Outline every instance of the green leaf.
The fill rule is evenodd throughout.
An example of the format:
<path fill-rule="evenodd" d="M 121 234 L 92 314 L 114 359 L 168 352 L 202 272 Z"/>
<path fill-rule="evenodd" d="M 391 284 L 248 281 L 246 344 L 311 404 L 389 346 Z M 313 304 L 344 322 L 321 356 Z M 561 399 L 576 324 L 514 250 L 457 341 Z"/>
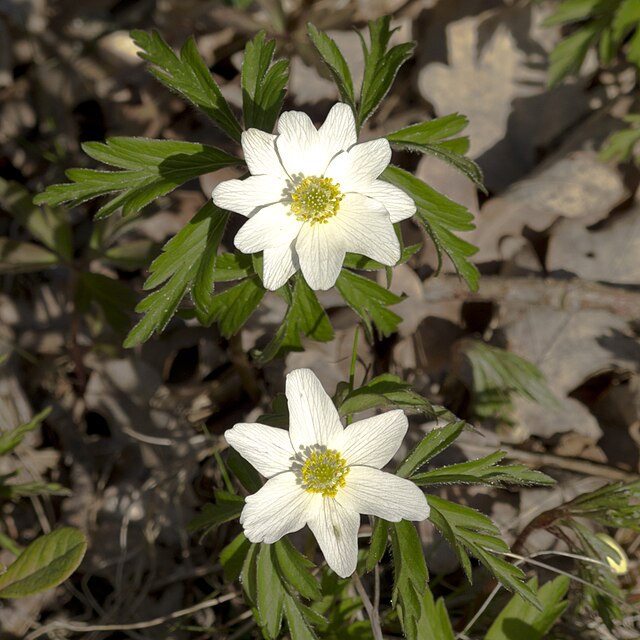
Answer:
<path fill-rule="evenodd" d="M 33 205 L 31 193 L 21 184 L 0 178 L 0 206 L 30 232 L 32 236 L 63 258 L 69 260 L 72 256 L 73 252 L 71 228 L 63 211 L 46 207 L 41 208 Z"/>
<path fill-rule="evenodd" d="M 4 237 L 0 237 L 0 274 L 7 273 L 26 273 L 40 270 L 56 266 L 60 263 L 60 259 L 55 254 L 41 246 L 33 243 L 14 241 Z"/>
<path fill-rule="evenodd" d="M 223 523 L 239 518 L 244 505 L 244 498 L 226 491 L 217 490 L 214 494 L 216 500 L 215 504 L 205 504 L 201 511 L 188 525 L 187 530 L 191 532 L 203 531 L 203 533 L 209 533 Z"/>
<path fill-rule="evenodd" d="M 640 4 L 635 0 L 623 0 L 614 15 L 612 23 L 613 38 L 617 43 L 621 43 L 628 34 L 630 32 L 640 27 Z"/>
<path fill-rule="evenodd" d="M 184 228 L 164 246 L 162 254 L 150 265 L 150 275 L 143 288 L 149 289 L 164 285 L 139 302 L 136 311 L 146 314 L 131 331 L 124 343 L 124 347 L 132 347 L 149 339 L 154 332 L 161 332 L 174 314 L 185 295 L 191 290 L 196 307 L 205 307 L 207 313 L 212 302 L 213 281 L 215 272 L 215 263 L 212 258 L 216 254 L 229 214 L 208 201 Z"/>
<path fill-rule="evenodd" d="M 300 553 L 286 538 L 282 538 L 273 545 L 275 553 L 276 567 L 282 580 L 290 585 L 294 588 L 304 597 L 312 600 L 321 599 L 321 593 L 318 582 L 312 574 L 315 565 L 307 558 Z"/>
<path fill-rule="evenodd" d="M 537 589 L 537 579 L 533 578 L 527 585 L 535 592 L 542 608 L 538 609 L 518 595 L 514 595 L 495 619 L 485 636 L 484 640 L 542 640 L 565 611 L 568 605 L 568 600 L 564 599 L 567 593 L 569 585 L 569 578 L 565 576 L 559 576 L 545 584 L 542 588 Z"/>
<path fill-rule="evenodd" d="M 258 276 L 254 275 L 230 288 L 213 296 L 205 311 L 199 315 L 200 322 L 208 326 L 213 322 L 217 322 L 221 334 L 228 338 L 238 332 L 258 306 L 266 292 Z"/>
<path fill-rule="evenodd" d="M 355 113 L 356 105 L 352 77 L 347 63 L 342 53 L 332 38 L 322 31 L 318 30 L 313 24 L 308 23 L 308 35 L 321 58 L 328 68 L 336 84 L 342 101 L 350 105 Z"/>
<path fill-rule="evenodd" d="M 135 271 L 142 268 L 146 268 L 158 255 L 160 248 L 159 244 L 149 239 L 136 239 L 110 247 L 103 252 L 102 258 L 107 262 L 122 270 L 129 271 Z"/>
<path fill-rule="evenodd" d="M 15 484 L 4 484 L 5 481 L 17 474 L 13 473 L 4 476 L 0 476 L 0 499 L 7 500 L 11 500 L 23 497 L 42 495 L 55 495 L 66 496 L 71 495 L 71 491 L 57 483 L 51 483 L 39 481 Z"/>
<path fill-rule="evenodd" d="M 327 314 L 318 301 L 314 292 L 307 284 L 302 277 L 297 277 L 295 283 L 289 308 L 283 322 L 279 327 L 274 337 L 263 351 L 255 354 L 255 360 L 260 366 L 274 358 L 292 351 L 302 351 L 303 347 L 300 337 L 301 333 L 314 340 L 324 342 L 332 340 L 335 335 Z"/>
<path fill-rule="evenodd" d="M 534 606 L 540 607 L 533 590 L 524 582 L 524 574 L 520 569 L 495 554 L 508 553 L 508 547 L 501 537 L 500 532 L 493 522 L 484 515 L 469 507 L 453 503 L 433 495 L 426 495 L 431 509 L 430 520 L 452 547 L 460 562 L 468 580 L 472 581 L 470 554 L 480 561 L 491 574 L 506 588 L 519 594 Z"/>
<path fill-rule="evenodd" d="M 386 550 L 389 531 L 390 523 L 380 518 L 376 518 L 373 528 L 370 543 L 369 551 L 366 560 L 366 571 L 372 571 L 381 560 Z"/>
<path fill-rule="evenodd" d="M 620 0 L 565 0 L 560 3 L 555 12 L 545 19 L 543 25 L 547 27 L 566 24 L 590 18 L 615 5 Z"/>
<path fill-rule="evenodd" d="M 101 274 L 84 271 L 80 275 L 76 292 L 76 308 L 83 313 L 90 313 L 91 303 L 96 303 L 108 324 L 118 333 L 123 333 L 129 328 L 135 302 L 135 293 L 126 285 L 120 281 Z"/>
<path fill-rule="evenodd" d="M 393 600 L 396 606 L 400 608 L 402 625 L 407 638 L 417 638 L 417 625 L 422 613 L 422 600 L 427 589 L 428 573 L 419 536 L 413 523 L 405 520 L 396 523 L 391 523 L 390 528 L 394 568 Z"/>
<path fill-rule="evenodd" d="M 205 62 L 199 54 L 194 38 L 189 38 L 182 48 L 178 57 L 156 31 L 150 32 L 135 30 L 130 33 L 133 41 L 142 50 L 137 54 L 149 64 L 148 69 L 158 80 L 170 89 L 177 92 L 201 110 L 231 138 L 239 143 L 242 129 L 212 76 Z"/>
<path fill-rule="evenodd" d="M 347 253 L 344 262 L 344 267 L 351 269 L 370 271 L 376 271 L 389 268 L 388 266 L 362 255 L 351 253 Z M 400 259 L 397 264 L 404 264 L 423 246 L 419 243 L 403 248 Z"/>
<path fill-rule="evenodd" d="M 428 433 L 409 454 L 397 469 L 396 474 L 401 477 L 407 478 L 434 457 L 446 449 L 455 441 L 465 428 L 466 424 L 464 421 L 457 421 L 435 429 Z"/>
<path fill-rule="evenodd" d="M 303 613 L 302 605 L 289 595 L 285 593 L 284 600 L 284 611 L 291 638 L 291 640 L 314 640 L 318 637 L 310 625 Z"/>
<path fill-rule="evenodd" d="M 553 86 L 559 83 L 566 77 L 579 72 L 585 57 L 589 49 L 595 42 L 603 25 L 598 20 L 588 23 L 559 43 L 552 51 L 549 56 L 550 63 L 548 85 Z"/>
<path fill-rule="evenodd" d="M 42 422 L 47 418 L 51 411 L 51 408 L 46 408 L 33 417 L 30 421 L 19 426 L 12 430 L 0 432 L 0 456 L 6 455 L 14 450 L 22 441 L 27 433 L 32 431 L 39 427 Z"/>
<path fill-rule="evenodd" d="M 397 376 L 386 373 L 376 377 L 364 385 L 348 393 L 338 406 L 339 414 L 343 416 L 372 409 L 391 408 L 417 411 L 429 415 L 434 415 L 433 407 L 427 400 L 414 391 L 411 385 L 403 381 Z"/>
<path fill-rule="evenodd" d="M 385 16 L 369 23 L 370 48 L 367 47 L 361 35 L 365 66 L 358 111 L 356 121 L 359 129 L 377 109 L 389 90 L 400 68 L 411 56 L 415 46 L 413 42 L 397 45 L 387 50 L 390 38 L 393 32 L 390 28 L 390 16 Z"/>
<path fill-rule="evenodd" d="M 63 582 L 79 565 L 85 553 L 87 546 L 87 541 L 83 533 L 76 529 L 67 527 L 56 530 L 33 541 L 8 568 L 5 573 L 0 575 L 0 598 L 13 598 L 31 596 L 42 592 Z"/>
<path fill-rule="evenodd" d="M 266 637 L 275 640 L 278 636 L 282 622 L 285 591 L 281 582 L 272 557 L 273 545 L 261 544 L 258 555 L 256 576 L 257 596 L 256 603 L 259 615 L 259 622 Z"/>
<path fill-rule="evenodd" d="M 419 485 L 460 483 L 473 484 L 485 484 L 491 486 L 504 486 L 513 485 L 526 486 L 551 485 L 556 482 L 547 475 L 519 464 L 513 465 L 497 465 L 506 456 L 505 452 L 498 451 L 480 459 L 454 464 L 411 476 L 411 480 Z"/>
<path fill-rule="evenodd" d="M 259 474 L 252 465 L 243 458 L 233 448 L 228 448 L 227 465 L 243 486 L 249 493 L 256 493 L 262 486 L 262 482 Z"/>
<path fill-rule="evenodd" d="M 605 142 L 599 156 L 604 163 L 613 160 L 617 162 L 624 162 L 628 160 L 632 157 L 635 147 L 640 140 L 640 128 L 637 127 L 633 128 L 627 128 L 616 132 L 610 135 Z"/>
<path fill-rule="evenodd" d="M 73 206 L 103 195 L 119 193 L 97 210 L 96 218 L 103 218 L 109 216 L 121 207 L 125 216 L 137 212 L 159 197 L 165 195 L 189 180 L 224 167 L 240 164 L 240 160 L 216 148 L 189 142 L 122 137 L 109 138 L 105 143 L 91 142 L 83 144 L 83 150 L 91 157 L 105 164 L 116 167 L 123 171 L 111 171 L 88 169 L 70 169 L 66 173 L 72 183 L 53 185 L 33 199 L 36 204 L 45 203 L 55 205 L 66 203 Z"/>
<path fill-rule="evenodd" d="M 246 537 L 243 532 L 241 532 L 227 545 L 221 550 L 219 558 L 224 571 L 225 579 L 229 582 L 235 581 L 239 576 L 251 545 L 250 541 Z"/>
<path fill-rule="evenodd" d="M 389 134 L 385 137 L 394 145 L 406 149 L 430 154 L 450 164 L 460 171 L 484 191 L 482 171 L 477 164 L 463 155 L 468 151 L 468 138 L 464 137 L 451 140 L 445 140 L 463 129 L 468 125 L 468 118 L 459 114 L 453 114 L 430 121 L 413 125 Z"/>
<path fill-rule="evenodd" d="M 288 80 L 289 60 L 280 60 L 271 65 L 275 48 L 275 40 L 265 41 L 265 32 L 261 31 L 245 47 L 242 72 L 243 108 L 244 124 L 246 129 L 253 127 L 268 132 L 272 131 L 286 93 L 285 88 Z"/>
<path fill-rule="evenodd" d="M 455 638 L 444 599 L 440 597 L 436 602 L 429 588 L 427 589 L 423 597 L 422 608 L 423 613 L 418 622 L 418 627 L 424 634 L 424 638 L 431 638 L 439 640 L 455 640 Z"/>
<path fill-rule="evenodd" d="M 416 203 L 418 218 L 434 242 L 438 255 L 438 270 L 440 269 L 442 252 L 446 253 L 451 260 L 459 274 L 473 291 L 477 290 L 479 283 L 479 273 L 477 268 L 467 259 L 477 252 L 477 248 L 455 235 L 452 231 L 468 231 L 474 229 L 473 216 L 464 206 L 450 200 L 407 172 L 396 167 L 390 166 L 380 176 L 385 180 L 404 190 Z"/>
<path fill-rule="evenodd" d="M 250 255 L 239 253 L 234 254 L 228 253 L 224 253 L 217 256 L 213 276 L 214 282 L 224 282 L 242 279 L 246 278 L 253 273 L 252 260 Z"/>
<path fill-rule="evenodd" d="M 343 269 L 336 282 L 336 287 L 348 306 L 352 308 L 360 317 L 363 321 L 367 335 L 371 338 L 373 337 L 373 326 L 379 335 L 388 336 L 392 334 L 403 319 L 387 307 L 400 302 L 404 299 L 381 287 L 373 281 Z"/>
<path fill-rule="evenodd" d="M 523 358 L 506 350 L 489 345 L 478 340 L 465 339 L 458 344 L 457 355 L 465 359 L 471 367 L 473 383 L 472 393 L 475 413 L 480 416 L 492 416 L 496 414 L 501 404 L 510 404 L 511 394 L 517 394 L 533 401 L 551 406 L 557 405 L 558 402 L 546 383 L 544 376 L 534 364 Z"/>

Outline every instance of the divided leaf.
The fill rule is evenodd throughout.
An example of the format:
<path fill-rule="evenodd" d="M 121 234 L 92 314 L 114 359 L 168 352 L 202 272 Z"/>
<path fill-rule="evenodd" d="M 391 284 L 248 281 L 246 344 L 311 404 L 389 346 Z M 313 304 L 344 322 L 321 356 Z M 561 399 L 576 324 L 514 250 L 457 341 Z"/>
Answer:
<path fill-rule="evenodd" d="M 280 60 L 272 64 L 275 47 L 275 40 L 266 41 L 265 32 L 261 31 L 245 47 L 242 72 L 243 110 L 244 125 L 246 129 L 253 127 L 268 132 L 272 131 L 286 93 L 286 85 L 288 80 L 289 60 Z"/>
<path fill-rule="evenodd" d="M 213 296 L 213 275 L 215 267 L 215 257 L 229 214 L 208 201 L 185 227 L 164 246 L 162 254 L 150 265 L 150 275 L 143 288 L 149 289 L 164 285 L 139 302 L 136 311 L 146 314 L 131 331 L 124 344 L 125 347 L 132 347 L 149 339 L 153 333 L 162 331 L 176 311 L 184 296 L 191 290 L 197 308 L 208 312 Z"/>
<path fill-rule="evenodd" d="M 0 456 L 5 455 L 13 451 L 22 441 L 27 433 L 36 429 L 47 417 L 51 413 L 51 408 L 46 408 L 33 417 L 30 421 L 19 426 L 14 429 L 0 433 Z"/>
<path fill-rule="evenodd" d="M 156 30 L 150 33 L 140 30 L 134 30 L 130 34 L 134 42 L 141 50 L 138 54 L 142 59 L 148 62 L 148 69 L 159 81 L 170 89 L 177 92 L 201 110 L 233 140 L 240 142 L 242 129 L 212 76 L 205 62 L 199 54 L 193 37 L 189 38 L 182 48 L 178 57 Z"/>
<path fill-rule="evenodd" d="M 205 504 L 201 511 L 188 525 L 187 530 L 191 532 L 201 531 L 205 534 L 210 532 L 221 524 L 238 518 L 244 506 L 244 499 L 240 496 L 222 490 L 218 490 L 214 493 L 216 501 L 215 504 Z"/>
<path fill-rule="evenodd" d="M 404 190 L 416 203 L 418 218 L 434 242 L 438 255 L 438 271 L 442 266 L 442 252 L 446 253 L 453 263 L 458 273 L 475 292 L 479 285 L 479 273 L 477 268 L 467 259 L 477 252 L 477 248 L 455 235 L 452 231 L 468 231 L 474 229 L 473 216 L 464 206 L 452 201 L 406 171 L 390 165 L 383 173 L 381 178 Z"/>
<path fill-rule="evenodd" d="M 123 170 L 111 171 L 79 168 L 67 170 L 66 175 L 73 182 L 62 184 L 52 185 L 34 198 L 34 203 L 56 205 L 67 203 L 74 206 L 103 195 L 119 193 L 97 210 L 96 218 L 103 218 L 112 214 L 121 207 L 125 216 L 137 212 L 159 197 L 165 195 L 186 182 L 201 175 L 229 166 L 239 164 L 240 160 L 214 147 L 188 142 L 128 137 L 109 138 L 105 143 L 89 142 L 82 145 L 83 150 L 95 160 Z"/>
<path fill-rule="evenodd" d="M 362 36 L 360 36 L 364 55 L 365 66 L 358 111 L 356 120 L 359 129 L 366 121 L 377 109 L 389 90 L 401 66 L 411 57 L 415 44 L 411 42 L 399 44 L 387 50 L 393 30 L 389 30 L 391 17 L 385 16 L 369 23 L 370 48 L 368 48 Z"/>
<path fill-rule="evenodd" d="M 374 326 L 377 331 L 378 335 L 387 337 L 393 333 L 403 319 L 388 308 L 391 305 L 401 302 L 403 298 L 380 286 L 371 280 L 355 274 L 343 268 L 335 285 L 345 302 L 360 316 L 364 324 L 367 335 L 372 339 Z"/>

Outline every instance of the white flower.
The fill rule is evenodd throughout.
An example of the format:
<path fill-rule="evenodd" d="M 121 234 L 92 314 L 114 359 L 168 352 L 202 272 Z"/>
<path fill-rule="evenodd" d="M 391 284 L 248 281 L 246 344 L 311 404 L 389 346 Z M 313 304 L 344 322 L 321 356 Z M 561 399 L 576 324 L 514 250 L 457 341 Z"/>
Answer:
<path fill-rule="evenodd" d="M 429 516 L 429 506 L 423 493 L 413 482 L 380 470 L 398 449 L 407 430 L 407 418 L 400 409 L 354 423 L 344 428 L 335 407 L 313 372 L 308 369 L 297 369 L 286 377 L 286 393 L 290 416 L 290 432 L 261 424 L 240 423 L 224 433 L 227 441 L 268 480 L 258 492 L 247 497 L 240 519 L 247 538 L 253 542 L 273 543 L 285 535 L 297 531 L 307 524 L 315 536 L 329 566 L 341 577 L 347 577 L 355 571 L 357 558 L 357 536 L 361 513 L 373 515 L 395 523 L 402 519 L 423 520 Z"/>
<path fill-rule="evenodd" d="M 330 111 L 324 123 L 318 131 L 305 113 L 293 111 L 282 113 L 278 123 L 278 136 L 256 129 L 250 129 L 242 134 L 242 147 L 251 176 L 244 180 L 229 180 L 217 185 L 212 194 L 215 204 L 249 218 L 235 237 L 235 246 L 244 253 L 264 252 L 263 281 L 266 288 L 274 290 L 282 286 L 299 268 L 312 289 L 327 290 L 335 284 L 347 252 L 362 254 L 391 267 L 400 259 L 400 247 L 392 224 L 412 216 L 416 210 L 414 201 L 399 188 L 377 179 L 390 162 L 391 150 L 386 138 L 358 144 L 353 112 L 347 104 L 337 103 Z"/>

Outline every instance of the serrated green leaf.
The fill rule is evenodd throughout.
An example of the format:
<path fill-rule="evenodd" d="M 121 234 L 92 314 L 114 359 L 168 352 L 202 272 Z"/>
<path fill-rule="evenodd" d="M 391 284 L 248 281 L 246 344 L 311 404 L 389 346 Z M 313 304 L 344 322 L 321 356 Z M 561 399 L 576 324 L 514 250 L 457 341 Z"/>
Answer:
<path fill-rule="evenodd" d="M 402 189 L 416 202 L 418 218 L 434 242 L 439 258 L 438 270 L 441 265 L 441 253 L 446 253 L 451 260 L 459 274 L 473 291 L 477 290 L 479 283 L 479 273 L 477 268 L 467 259 L 477 252 L 477 248 L 455 235 L 452 231 L 468 231 L 474 229 L 473 216 L 464 206 L 450 200 L 407 172 L 396 167 L 390 166 L 383 173 L 381 178 Z"/>
<path fill-rule="evenodd" d="M 454 113 L 425 122 L 409 126 L 391 133 L 386 136 L 390 142 L 403 142 L 421 144 L 437 143 L 452 137 L 459 133 L 467 127 L 469 123 L 468 118 L 462 114 Z"/>
<path fill-rule="evenodd" d="M 469 553 L 479 560 L 485 567 L 505 588 L 519 594 L 534 606 L 539 607 L 535 594 L 524 582 L 524 575 L 522 571 L 496 554 L 508 552 L 508 548 L 501 536 L 499 530 L 489 518 L 472 508 L 462 505 L 456 504 L 433 495 L 426 495 L 431 509 L 430 520 L 452 547 L 461 564 L 470 583 L 472 579 Z"/>
<path fill-rule="evenodd" d="M 20 183 L 6 180 L 0 178 L 0 207 L 14 218 L 38 240 L 43 243 L 46 247 L 65 259 L 70 259 L 73 253 L 71 228 L 63 211 L 46 207 L 34 207 L 32 194 Z"/>
<path fill-rule="evenodd" d="M 253 127 L 268 132 L 272 131 L 286 93 L 285 89 L 289 75 L 289 62 L 285 60 L 280 60 L 271 65 L 275 48 L 275 41 L 266 41 L 265 32 L 261 31 L 245 47 L 242 71 L 243 111 L 245 129 Z"/>
<path fill-rule="evenodd" d="M 415 46 L 413 42 L 397 45 L 387 50 L 390 38 L 393 32 L 390 28 L 390 16 L 385 16 L 369 23 L 370 48 L 367 47 L 361 35 L 361 39 L 365 62 L 365 66 L 356 121 L 359 129 L 377 109 L 389 90 L 400 68 L 411 56 Z"/>
<path fill-rule="evenodd" d="M 415 637 L 415 630 L 422 613 L 422 600 L 427 589 L 428 573 L 419 536 L 413 523 L 404 520 L 397 523 L 391 523 L 390 527 L 391 545 L 394 562 L 394 575 L 393 600 L 396 606 L 400 608 L 402 625 L 406 636 L 410 638 Z"/>
<path fill-rule="evenodd" d="M 213 277 L 215 282 L 224 282 L 243 279 L 253 273 L 251 256 L 240 253 L 233 254 L 229 253 L 224 253 L 217 256 Z"/>
<path fill-rule="evenodd" d="M 344 267 L 351 269 L 370 271 L 376 271 L 389 268 L 388 266 L 362 255 L 351 253 L 347 253 L 344 262 Z M 402 249 L 401 257 L 397 264 L 404 264 L 420 249 L 422 245 L 418 243 L 409 246 Z"/>
<path fill-rule="evenodd" d="M 105 164 L 116 167 L 123 171 L 111 171 L 88 169 L 69 169 L 66 174 L 72 183 L 52 185 L 33 199 L 36 204 L 45 203 L 56 205 L 64 203 L 74 206 L 103 195 L 119 193 L 98 210 L 96 217 L 101 218 L 109 216 L 121 207 L 124 216 L 138 212 L 159 197 L 165 195 L 184 183 L 203 174 L 241 163 L 239 159 L 213 147 L 189 142 L 122 137 L 113 137 L 104 143 L 92 142 L 83 144 L 83 150 L 91 157 Z"/>
<path fill-rule="evenodd" d="M 133 41 L 141 50 L 138 54 L 141 58 L 149 63 L 148 69 L 158 80 L 170 89 L 177 92 L 201 110 L 230 137 L 239 143 L 242 129 L 212 76 L 206 64 L 198 52 L 195 41 L 192 37 L 185 43 L 178 57 L 156 31 L 150 32 L 135 30 L 130 33 Z"/>
<path fill-rule="evenodd" d="M 289 584 L 294 588 L 304 597 L 312 600 L 321 599 L 321 593 L 318 582 L 312 574 L 315 565 L 307 558 L 300 553 L 286 538 L 282 538 L 273 545 L 276 560 L 275 565 L 283 581 Z"/>
<path fill-rule="evenodd" d="M 341 402 L 338 408 L 340 415 L 343 416 L 372 409 L 387 408 L 392 408 L 417 411 L 429 415 L 434 415 L 433 407 L 427 400 L 414 391 L 411 385 L 403 381 L 397 376 L 388 373 L 377 376 L 363 386 L 349 392 Z"/>
<path fill-rule="evenodd" d="M 39 427 L 51 412 L 50 407 L 43 410 L 37 414 L 28 422 L 20 425 L 14 429 L 7 431 L 0 432 L 0 456 L 6 455 L 14 450 L 22 441 L 27 433 L 32 431 Z"/>
<path fill-rule="evenodd" d="M 7 273 L 26 273 L 40 270 L 56 266 L 60 263 L 60 259 L 48 249 L 34 243 L 14 241 L 4 237 L 0 237 L 0 274 Z"/>
<path fill-rule="evenodd" d="M 363 321 L 367 335 L 372 338 L 374 326 L 380 336 L 388 336 L 392 334 L 403 319 L 388 308 L 391 305 L 401 302 L 403 298 L 380 286 L 373 281 L 355 274 L 343 268 L 336 282 L 336 287 L 348 306 L 352 308 Z"/>
<path fill-rule="evenodd" d="M 216 490 L 214 495 L 216 500 L 215 504 L 205 504 L 201 511 L 188 525 L 187 530 L 190 532 L 196 532 L 200 531 L 208 533 L 222 524 L 238 518 L 244 506 L 244 498 L 235 494 L 220 490 Z"/>
<path fill-rule="evenodd" d="M 7 569 L 5 573 L 0 574 L 0 598 L 14 598 L 35 595 L 59 584 L 68 578 L 81 562 L 87 547 L 87 541 L 83 533 L 76 529 L 67 527 L 56 530 L 33 541 Z"/>
<path fill-rule="evenodd" d="M 551 485 L 555 483 L 553 479 L 539 471 L 530 469 L 524 465 L 497 465 L 507 455 L 501 450 L 479 459 L 454 464 L 411 476 L 411 480 L 419 485 L 460 483 L 467 484 L 485 484 L 491 486 L 507 486 L 511 485 L 526 486 Z"/>
<path fill-rule="evenodd" d="M 303 614 L 303 607 L 293 598 L 285 593 L 284 602 L 284 612 L 291 637 L 291 640 L 314 640 L 318 637 Z"/>
<path fill-rule="evenodd" d="M 124 343 L 124 347 L 132 347 L 149 339 L 153 333 L 162 331 L 176 311 L 184 296 L 193 288 L 193 297 L 197 307 L 206 306 L 206 312 L 212 303 L 213 282 L 215 271 L 215 263 L 212 258 L 216 254 L 229 214 L 208 201 L 185 227 L 163 247 L 163 253 L 150 265 L 150 275 L 143 288 L 149 289 L 164 285 L 143 299 L 136 308 L 137 312 L 146 314 L 131 331 Z"/>
<path fill-rule="evenodd" d="M 396 474 L 401 477 L 408 478 L 418 469 L 447 448 L 455 441 L 465 428 L 466 424 L 464 421 L 458 421 L 433 430 L 427 434 L 409 454 L 397 469 Z"/>
<path fill-rule="evenodd" d="M 314 292 L 307 284 L 302 277 L 296 277 L 289 308 L 283 322 L 278 329 L 274 337 L 263 351 L 255 355 L 255 359 L 258 364 L 262 365 L 276 357 L 292 351 L 302 351 L 303 347 L 300 337 L 301 333 L 314 340 L 324 342 L 332 340 L 335 335 L 327 314 L 318 301 Z"/>
<path fill-rule="evenodd" d="M 435 640 L 455 640 L 455 638 L 444 599 L 440 597 L 436 602 L 429 588 L 424 595 L 422 605 L 422 614 L 418 622 L 418 627 L 423 633 L 425 638 L 432 638 Z"/>
<path fill-rule="evenodd" d="M 227 338 L 238 332 L 258 306 L 266 292 L 258 275 L 253 275 L 230 288 L 213 296 L 204 312 L 199 313 L 199 318 L 202 324 L 209 325 L 213 322 L 217 322 L 220 333 Z"/>
<path fill-rule="evenodd" d="M 312 23 L 307 24 L 309 37 L 324 63 L 326 64 L 337 87 L 342 101 L 350 105 L 354 113 L 356 109 L 356 103 L 351 73 L 348 65 L 342 53 L 333 39 L 329 37 L 326 33 L 317 29 Z"/>
<path fill-rule="evenodd" d="M 251 542 L 246 537 L 243 532 L 241 532 L 227 545 L 221 550 L 219 558 L 224 572 L 225 579 L 230 582 L 235 581 L 239 577 L 246 558 L 251 546 Z"/>
<path fill-rule="evenodd" d="M 567 76 L 578 73 L 589 49 L 595 42 L 604 24 L 598 21 L 592 21 L 561 41 L 552 51 L 549 56 L 550 63 L 548 85 L 554 86 L 561 82 Z"/>
<path fill-rule="evenodd" d="M 369 550 L 367 555 L 365 568 L 367 572 L 372 571 L 376 565 L 380 562 L 386 550 L 390 523 L 380 518 L 376 518 L 373 528 L 371 537 Z"/>
<path fill-rule="evenodd" d="M 260 623 L 263 632 L 267 638 L 275 640 L 278 636 L 282 622 L 285 592 L 274 564 L 273 553 L 273 545 L 261 544 L 257 561 L 256 583 L 257 589 L 257 599 L 256 603 L 259 614 Z"/>
<path fill-rule="evenodd" d="M 527 584 L 536 594 L 541 606 L 541 611 L 518 595 L 514 595 L 498 615 L 487 632 L 483 640 L 542 640 L 565 611 L 569 601 L 564 599 L 569 588 L 569 578 L 565 576 L 558 576 L 538 589 L 536 577 Z"/>

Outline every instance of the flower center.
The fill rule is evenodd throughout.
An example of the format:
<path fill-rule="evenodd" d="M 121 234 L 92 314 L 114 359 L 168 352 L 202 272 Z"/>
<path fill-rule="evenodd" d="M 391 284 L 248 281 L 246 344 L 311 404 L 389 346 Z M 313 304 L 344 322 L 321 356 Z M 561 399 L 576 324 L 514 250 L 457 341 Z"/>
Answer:
<path fill-rule="evenodd" d="M 341 192 L 339 184 L 335 184 L 331 178 L 311 176 L 303 178 L 291 195 L 292 200 L 291 209 L 297 220 L 302 222 L 319 223 L 326 223 L 328 219 L 336 215 L 339 209 L 339 205 L 344 196 Z"/>
<path fill-rule="evenodd" d="M 346 482 L 345 477 L 349 471 L 346 461 L 337 451 L 329 449 L 321 452 L 314 451 L 307 459 L 301 469 L 301 474 L 304 490 L 310 493 L 320 493 L 325 497 L 335 497 L 339 488 L 344 486 Z"/>

